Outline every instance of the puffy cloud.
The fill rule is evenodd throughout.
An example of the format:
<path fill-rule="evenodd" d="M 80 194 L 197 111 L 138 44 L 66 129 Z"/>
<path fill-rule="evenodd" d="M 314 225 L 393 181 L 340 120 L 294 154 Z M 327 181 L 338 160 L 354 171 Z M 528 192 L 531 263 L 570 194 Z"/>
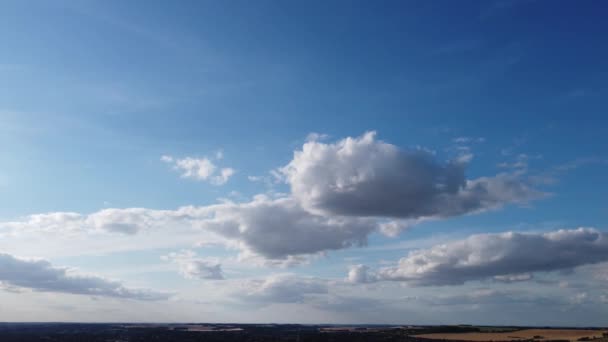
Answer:
<path fill-rule="evenodd" d="M 175 160 L 175 168 L 182 171 L 182 177 L 187 178 L 192 178 L 198 180 L 206 180 L 215 172 L 216 166 L 209 159 L 205 158 L 198 159 L 189 157 Z"/>
<path fill-rule="evenodd" d="M 188 157 L 179 159 L 164 154 L 160 159 L 164 162 L 173 165 L 173 168 L 181 172 L 181 177 L 202 181 L 208 181 L 214 185 L 224 185 L 235 172 L 235 170 L 231 168 L 223 168 L 219 170 L 219 174 L 216 172 L 218 168 L 209 158 L 196 158 Z M 223 159 L 223 152 L 218 152 L 216 155 L 216 159 Z"/>
<path fill-rule="evenodd" d="M 299 277 L 287 274 L 271 275 L 264 280 L 252 280 L 248 281 L 243 284 L 244 292 L 237 294 L 238 298 L 248 301 L 263 303 L 301 303 L 311 296 L 322 294 L 326 294 L 328 290 L 327 282 L 323 280 L 314 278 Z"/>
<path fill-rule="evenodd" d="M 211 182 L 212 184 L 217 185 L 222 185 L 226 183 L 232 175 L 233 176 L 236 172 L 234 169 L 230 168 L 222 168 L 220 171 L 219 175 L 212 177 Z"/>
<path fill-rule="evenodd" d="M 354 265 L 350 267 L 347 280 L 352 283 L 368 283 L 375 282 L 377 279 L 376 275 L 370 271 L 369 267 L 364 265 L 358 264 L 360 265 Z"/>
<path fill-rule="evenodd" d="M 78 274 L 68 268 L 56 267 L 46 260 L 31 260 L 21 259 L 5 253 L 0 253 L 0 283 L 11 288 L 23 288 L 45 292 L 55 292 L 84 295 L 114 297 L 119 298 L 143 300 L 163 300 L 168 298 L 168 294 L 148 290 L 127 288 L 119 282 L 92 275 Z"/>
<path fill-rule="evenodd" d="M 222 268 L 220 263 L 200 258 L 196 256 L 194 252 L 188 250 L 177 253 L 171 253 L 168 255 L 161 257 L 161 259 L 174 262 L 178 265 L 180 274 L 186 278 L 191 279 L 224 280 Z"/>
<path fill-rule="evenodd" d="M 341 249 L 353 246 L 361 246 L 367 244 L 367 236 L 378 227 L 375 220 L 346 217 L 330 217 L 313 214 L 303 209 L 297 201 L 290 197 L 271 199 L 265 196 L 257 196 L 253 201 L 245 203 L 224 203 L 207 207 L 201 210 L 208 213 L 209 218 L 199 220 L 197 223 L 199 227 L 213 231 L 229 239 L 237 241 L 241 247 L 270 259 L 280 259 L 303 254 L 311 254 L 331 250 Z"/>
<path fill-rule="evenodd" d="M 447 217 L 496 208 L 508 203 L 523 203 L 544 195 L 531 188 L 516 175 L 506 173 L 467 181 L 464 173 L 466 164 L 461 160 L 444 163 L 438 162 L 433 154 L 424 150 L 405 150 L 375 139 L 375 132 L 368 132 L 357 138 L 348 137 L 335 143 L 328 144 L 313 140 L 305 143 L 301 151 L 296 151 L 292 161 L 281 170 L 291 188 L 292 194 L 306 209 L 317 213 L 352 216 L 369 216 L 406 218 Z"/>
<path fill-rule="evenodd" d="M 580 228 L 573 230 L 561 230 L 539 234 L 510 232 L 497 234 L 484 234 L 474 235 L 466 239 L 439 245 L 430 248 L 410 252 L 407 257 L 401 259 L 396 267 L 381 268 L 374 277 L 378 280 L 387 280 L 402 281 L 415 286 L 442 285 L 455 285 L 470 281 L 491 278 L 504 281 L 521 281 L 532 278 L 528 273 L 567 270 L 580 266 L 608 261 L 608 234 L 589 228 Z M 353 274 L 353 279 L 370 279 L 363 277 L 357 278 Z"/>

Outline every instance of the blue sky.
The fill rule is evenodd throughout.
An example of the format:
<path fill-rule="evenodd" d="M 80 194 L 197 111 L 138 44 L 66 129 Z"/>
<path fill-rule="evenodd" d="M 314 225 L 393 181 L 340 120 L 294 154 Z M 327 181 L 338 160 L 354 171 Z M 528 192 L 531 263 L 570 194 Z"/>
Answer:
<path fill-rule="evenodd" d="M 23 304 L 0 310 L 0 320 L 173 321 L 258 321 L 368 323 L 451 323 L 605 325 L 608 311 L 608 211 L 604 178 L 608 165 L 606 128 L 608 56 L 606 6 L 600 2 L 522 1 L 354 1 L 311 2 L 109 1 L 3 2 L 0 17 L 0 259 L 0 301 Z M 449 265 L 450 255 L 472 268 L 466 280 Z M 51 288 L 36 283 L 38 272 L 56 276 Z M 561 262 L 551 263 L 525 253 L 532 247 Z M 8 271 L 9 263 L 30 271 L 31 278 L 17 277 Z M 429 268 L 413 270 L 410 265 L 420 255 Z M 93 284 L 73 290 L 85 274 Z M 369 310 L 356 315 L 351 308 L 363 306 Z M 528 257 L 509 259 L 511 251 Z"/>

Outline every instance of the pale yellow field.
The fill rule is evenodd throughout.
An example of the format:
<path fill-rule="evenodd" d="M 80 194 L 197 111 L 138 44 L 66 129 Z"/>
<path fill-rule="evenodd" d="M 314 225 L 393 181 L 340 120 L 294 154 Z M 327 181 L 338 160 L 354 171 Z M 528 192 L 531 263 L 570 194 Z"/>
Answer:
<path fill-rule="evenodd" d="M 415 335 L 415 337 L 432 339 L 437 340 L 483 341 L 507 341 L 531 339 L 540 340 L 565 340 L 576 341 L 580 338 L 585 337 L 593 338 L 602 336 L 603 331 L 599 330 L 584 330 L 544 329 L 526 329 L 511 332 L 489 333 L 480 332 L 462 333 L 440 333 Z M 534 336 L 543 336 L 540 338 L 534 338 Z"/>

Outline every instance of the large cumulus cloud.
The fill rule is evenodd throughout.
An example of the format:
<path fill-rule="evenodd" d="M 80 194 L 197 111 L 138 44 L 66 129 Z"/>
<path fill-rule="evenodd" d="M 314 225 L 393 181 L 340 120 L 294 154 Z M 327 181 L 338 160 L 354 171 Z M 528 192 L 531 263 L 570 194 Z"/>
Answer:
<path fill-rule="evenodd" d="M 409 218 L 434 217 L 449 217 L 498 207 L 507 203 L 522 203 L 543 195 L 532 189 L 516 176 L 508 174 L 469 180 L 465 176 L 466 161 L 458 160 L 443 163 L 438 161 L 432 153 L 422 150 L 405 150 L 391 144 L 376 140 L 374 131 L 355 138 L 349 137 L 334 143 L 324 143 L 317 141 L 307 141 L 301 150 L 295 152 L 293 160 L 281 170 L 291 188 L 292 194 L 306 209 L 319 213 L 350 216 L 367 216 Z"/>
<path fill-rule="evenodd" d="M 67 268 L 53 266 L 50 262 L 43 260 L 31 260 L 23 259 L 4 253 L 0 253 L 0 283 L 13 288 L 23 288 L 36 291 L 51 292 L 97 296 L 103 296 L 130 299 L 147 300 L 160 300 L 168 298 L 168 294 L 148 290 L 128 288 L 119 282 L 92 275 L 77 274 Z"/>
<path fill-rule="evenodd" d="M 571 230 L 560 230 L 541 234 L 509 232 L 497 234 L 481 234 L 471 236 L 465 239 L 435 246 L 431 248 L 413 251 L 399 261 L 397 266 L 384 268 L 375 273 L 359 266 L 352 268 L 349 275 L 351 281 L 365 282 L 383 280 L 402 281 L 415 286 L 444 285 L 458 285 L 469 281 L 487 279 L 522 281 L 531 279 L 529 273 L 568 270 L 584 265 L 608 261 L 608 234 L 588 227 Z"/>

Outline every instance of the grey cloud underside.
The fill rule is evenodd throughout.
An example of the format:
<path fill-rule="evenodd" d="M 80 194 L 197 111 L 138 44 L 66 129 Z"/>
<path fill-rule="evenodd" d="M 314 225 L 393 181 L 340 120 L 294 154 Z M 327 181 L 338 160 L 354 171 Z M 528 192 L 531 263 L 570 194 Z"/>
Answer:
<path fill-rule="evenodd" d="M 351 216 L 369 216 L 402 218 L 447 217 L 460 215 L 498 207 L 508 203 L 522 203 L 544 196 L 541 192 L 531 188 L 516 175 L 506 174 L 472 180 L 467 180 L 465 176 L 466 163 L 458 160 L 445 163 L 438 162 L 432 153 L 422 150 L 405 150 L 384 142 L 376 140 L 374 131 L 357 138 L 347 138 L 333 144 L 310 141 L 305 144 L 301 151 L 296 151 L 293 159 L 288 165 L 281 169 L 291 187 L 292 194 L 307 209 L 328 214 Z"/>
<path fill-rule="evenodd" d="M 148 290 L 127 288 L 119 282 L 109 280 L 96 276 L 72 274 L 68 269 L 57 267 L 44 260 L 28 260 L 20 259 L 8 254 L 0 253 L 0 283 L 16 288 L 24 288 L 44 292 L 55 292 L 71 294 L 114 297 L 118 298 L 144 300 L 162 300 L 168 298 L 168 294 L 156 292 Z"/>
<path fill-rule="evenodd" d="M 256 198 L 253 202 L 239 204 L 233 203 L 221 204 L 208 208 L 212 214 L 212 218 L 200 222 L 201 227 L 215 232 L 227 238 L 237 240 L 251 251 L 271 259 L 278 259 L 296 255 L 317 253 L 323 251 L 341 249 L 353 246 L 361 246 L 367 244 L 367 236 L 378 227 L 374 220 L 344 217 L 329 217 L 312 214 L 301 207 L 298 202 L 291 198 L 271 199 L 262 196 Z"/>
<path fill-rule="evenodd" d="M 515 233 L 487 234 L 474 235 L 466 239 L 411 252 L 407 257 L 402 258 L 397 266 L 384 268 L 375 273 L 370 273 L 369 269 L 358 266 L 352 268 L 348 278 L 352 281 L 367 282 L 384 280 L 393 281 L 402 281 L 414 286 L 449 285 L 456 285 L 471 281 L 492 278 L 496 280 L 521 281 L 532 279 L 528 274 L 534 272 L 547 272 L 573 269 L 579 266 L 608 261 L 608 234 L 590 228 L 580 228 L 575 230 L 561 230 L 540 234 Z"/>
<path fill-rule="evenodd" d="M 215 280 L 219 280 L 224 279 L 222 269 L 220 264 L 212 264 L 202 260 L 193 260 L 188 262 L 184 267 L 183 273 L 190 277 L 194 278 Z"/>

